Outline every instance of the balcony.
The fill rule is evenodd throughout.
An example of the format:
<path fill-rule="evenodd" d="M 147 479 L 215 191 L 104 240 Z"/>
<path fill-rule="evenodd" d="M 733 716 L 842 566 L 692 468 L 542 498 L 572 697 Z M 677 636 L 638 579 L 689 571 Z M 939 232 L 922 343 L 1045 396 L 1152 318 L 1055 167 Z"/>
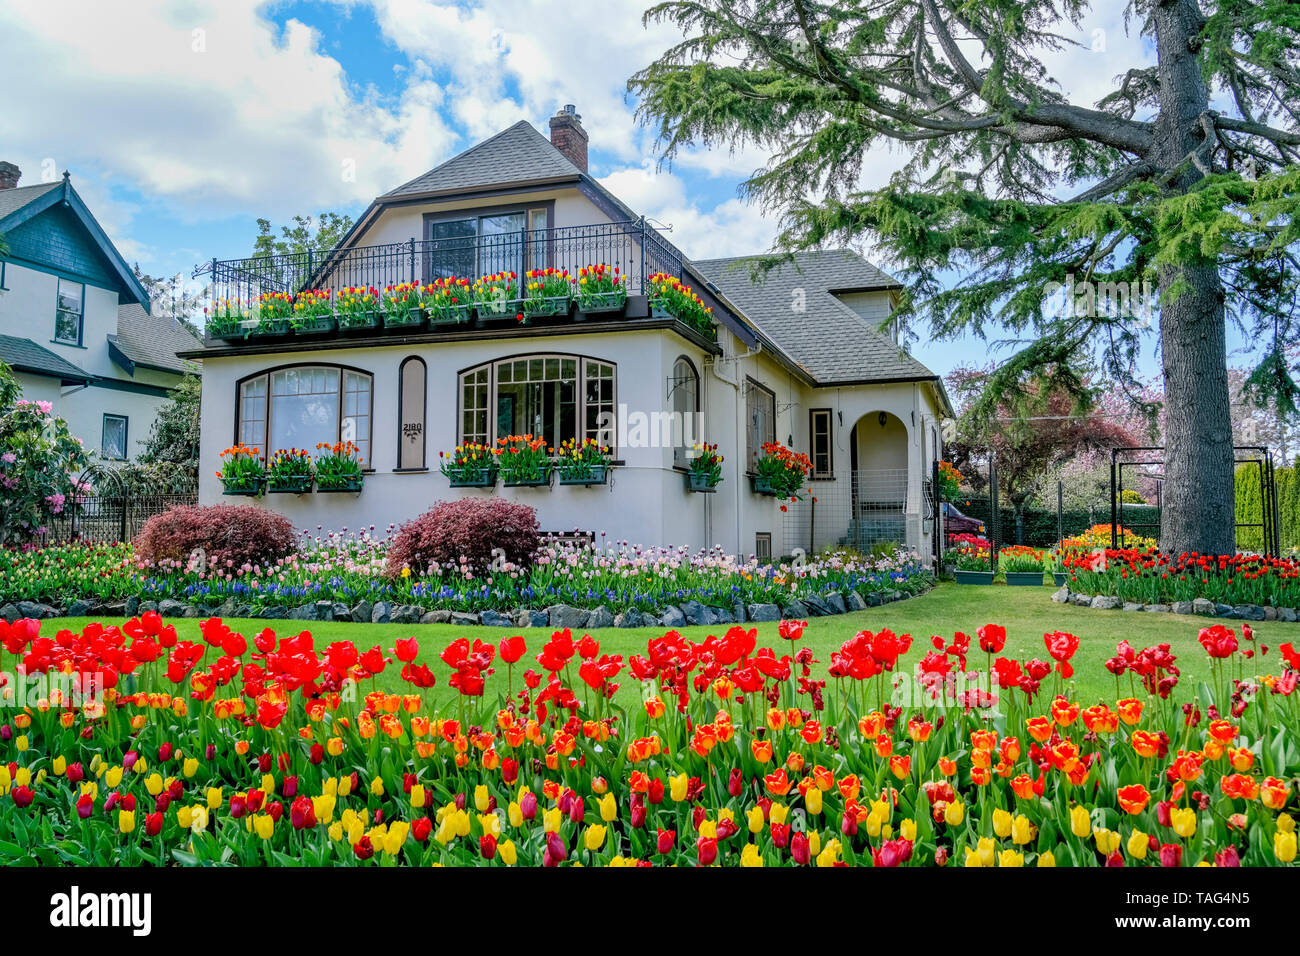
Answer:
<path fill-rule="evenodd" d="M 649 314 L 643 297 L 648 294 L 648 277 L 660 273 L 681 279 L 683 258 L 682 253 L 642 219 L 448 239 L 410 240 L 390 244 L 226 260 L 213 260 L 196 269 L 195 276 L 210 275 L 212 300 L 236 302 L 257 314 L 256 306 L 263 295 L 276 294 L 294 298 L 306 290 L 337 290 L 356 287 L 376 289 L 381 296 L 389 288 L 406 282 L 424 285 L 440 279 L 476 279 L 481 276 L 511 271 L 522 278 L 528 271 L 555 268 L 576 275 L 583 266 L 605 265 L 623 277 L 629 301 L 618 316 L 637 316 Z M 560 321 L 571 317 L 567 309 L 564 314 L 549 317 Z"/>

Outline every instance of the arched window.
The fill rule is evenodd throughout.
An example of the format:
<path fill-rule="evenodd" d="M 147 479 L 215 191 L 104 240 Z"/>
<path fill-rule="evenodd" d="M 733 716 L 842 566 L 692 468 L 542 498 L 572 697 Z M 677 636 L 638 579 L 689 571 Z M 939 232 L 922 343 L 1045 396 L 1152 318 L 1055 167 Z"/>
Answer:
<path fill-rule="evenodd" d="M 371 468 L 372 375 L 361 370 L 336 365 L 302 365 L 269 370 L 241 380 L 238 386 L 238 417 L 236 434 L 240 442 L 261 448 L 267 458 L 284 449 L 301 448 L 313 452 L 318 443 L 348 440 L 356 444 L 364 467 Z"/>
<path fill-rule="evenodd" d="M 674 444 L 674 465 L 688 467 L 693 445 L 704 440 L 698 425 L 700 407 L 699 376 L 693 364 L 683 355 L 674 364 L 670 387 L 671 409 L 674 415 L 674 430 L 681 440 Z"/>
<path fill-rule="evenodd" d="M 399 400 L 398 417 L 399 425 L 397 466 L 399 470 L 421 470 L 426 467 L 425 450 L 425 422 L 427 390 L 427 366 L 419 356 L 411 356 L 403 360 L 399 368 Z"/>
<path fill-rule="evenodd" d="M 459 378 L 460 404 L 457 441 L 491 443 L 510 435 L 530 434 L 542 437 L 554 448 L 567 439 L 593 438 L 612 447 L 617 434 L 613 424 L 616 411 L 616 364 L 576 355 L 540 354 L 515 356 L 462 371 Z"/>

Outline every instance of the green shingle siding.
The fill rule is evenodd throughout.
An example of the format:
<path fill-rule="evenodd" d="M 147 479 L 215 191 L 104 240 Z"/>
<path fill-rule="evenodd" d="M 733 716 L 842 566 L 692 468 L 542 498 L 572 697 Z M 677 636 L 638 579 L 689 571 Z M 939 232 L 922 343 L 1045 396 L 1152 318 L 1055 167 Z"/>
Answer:
<path fill-rule="evenodd" d="M 24 261 L 78 281 L 121 292 L 125 291 L 106 258 L 73 213 L 62 205 L 45 211 L 20 225 L 6 235 L 10 258 Z"/>

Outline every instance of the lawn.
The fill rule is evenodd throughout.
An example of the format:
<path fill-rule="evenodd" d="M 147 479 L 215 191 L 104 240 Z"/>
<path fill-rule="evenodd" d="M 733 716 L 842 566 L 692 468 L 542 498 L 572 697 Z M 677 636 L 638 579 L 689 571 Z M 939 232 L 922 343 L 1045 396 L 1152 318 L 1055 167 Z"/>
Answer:
<path fill-rule="evenodd" d="M 1081 638 L 1074 660 L 1077 698 L 1085 703 L 1116 696 L 1114 679 L 1103 667 L 1119 640 L 1126 639 L 1136 648 L 1168 642 L 1176 653 L 1184 684 L 1208 677 L 1208 658 L 1196 640 L 1200 628 L 1211 622 L 1203 618 L 1167 614 L 1099 611 L 1051 602 L 1052 587 L 1022 588 L 968 586 L 944 583 L 922 597 L 841 616 L 811 619 L 802 644 L 812 648 L 821 663 L 813 671 L 823 677 L 830 653 L 859 630 L 876 631 L 887 628 L 914 636 L 913 648 L 904 660 L 910 666 L 931 648 L 929 638 L 935 634 L 949 640 L 958 629 L 974 636 L 976 629 L 989 622 L 1003 625 L 1009 631 L 1004 657 L 1048 659 L 1043 644 L 1044 631 L 1066 630 Z M 418 662 L 428 663 L 438 676 L 438 685 L 428 693 L 434 704 L 451 703 L 455 692 L 445 684 L 448 670 L 438 659 L 439 652 L 453 639 L 464 637 L 498 641 L 506 635 L 523 633 L 530 650 L 515 668 L 516 687 L 527 667 L 536 667 L 535 655 L 550 634 L 548 630 L 435 625 L 369 624 L 230 619 L 227 623 L 250 638 L 269 625 L 281 633 L 293 634 L 304 628 L 313 632 L 318 650 L 338 640 L 352 640 L 362 651 L 380 643 L 390 654 L 395 638 L 417 636 L 421 645 Z M 603 653 L 629 655 L 645 652 L 647 640 L 662 635 L 664 628 L 610 629 L 594 631 Z M 1270 646 L 1300 638 L 1300 625 L 1270 622 L 1253 625 L 1261 644 Z M 777 624 L 757 624 L 759 647 L 770 646 L 783 653 L 785 643 L 777 636 Z M 81 629 L 90 618 L 61 618 L 45 621 L 42 629 L 47 635 L 60 628 Z M 625 705 L 634 702 L 640 684 L 624 670 L 619 696 Z M 172 619 L 182 638 L 200 641 L 198 619 Z M 400 665 L 394 663 L 378 679 L 378 687 L 398 690 Z M 506 690 L 506 669 L 502 665 L 488 682 L 488 698 Z M 718 628 L 686 627 L 680 631 L 697 641 Z M 984 656 L 973 639 L 970 667 L 984 668 Z M 1279 658 L 1270 655 L 1264 659 L 1270 664 Z"/>

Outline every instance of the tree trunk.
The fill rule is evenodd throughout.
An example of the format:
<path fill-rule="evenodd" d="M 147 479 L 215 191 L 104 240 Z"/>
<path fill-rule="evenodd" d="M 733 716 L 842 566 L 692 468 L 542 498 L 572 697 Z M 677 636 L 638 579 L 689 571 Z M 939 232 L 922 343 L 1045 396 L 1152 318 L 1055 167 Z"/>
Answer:
<path fill-rule="evenodd" d="M 1166 552 L 1235 553 L 1234 456 L 1227 371 L 1224 291 L 1215 262 L 1206 258 L 1160 269 L 1160 331 L 1166 414 L 1165 484 L 1160 545 Z M 1160 108 L 1153 158 L 1158 169 L 1183 168 L 1169 185 L 1183 193 L 1204 176 L 1194 163 L 1184 161 L 1203 141 L 1201 117 L 1209 107 L 1208 92 L 1190 44 L 1199 31 L 1202 18 L 1197 0 L 1157 0 L 1153 13 L 1157 44 Z"/>

